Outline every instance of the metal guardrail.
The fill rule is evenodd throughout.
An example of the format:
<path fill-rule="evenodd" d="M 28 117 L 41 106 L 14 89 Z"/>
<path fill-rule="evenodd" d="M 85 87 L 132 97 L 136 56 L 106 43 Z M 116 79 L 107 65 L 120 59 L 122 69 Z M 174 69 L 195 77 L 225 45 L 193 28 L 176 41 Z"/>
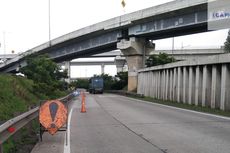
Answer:
<path fill-rule="evenodd" d="M 23 127 L 38 116 L 39 107 L 37 107 L 24 113 L 14 118 L 7 121 L 0 126 L 0 153 L 3 153 L 3 147 L 2 145 L 8 138 L 14 134 Z M 59 100 L 63 102 L 67 102 L 71 100 L 74 97 L 72 96 L 74 95 L 70 94 L 60 99 Z"/>

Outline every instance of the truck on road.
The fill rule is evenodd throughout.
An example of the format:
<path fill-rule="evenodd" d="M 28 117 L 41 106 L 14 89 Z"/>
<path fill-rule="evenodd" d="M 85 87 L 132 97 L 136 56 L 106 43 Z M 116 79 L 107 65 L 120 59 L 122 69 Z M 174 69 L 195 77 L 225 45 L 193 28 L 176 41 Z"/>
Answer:
<path fill-rule="evenodd" d="M 104 82 L 102 77 L 93 77 L 88 81 L 90 81 L 89 86 L 89 93 L 93 93 L 93 94 L 97 93 L 101 93 L 102 94 L 104 90 Z"/>

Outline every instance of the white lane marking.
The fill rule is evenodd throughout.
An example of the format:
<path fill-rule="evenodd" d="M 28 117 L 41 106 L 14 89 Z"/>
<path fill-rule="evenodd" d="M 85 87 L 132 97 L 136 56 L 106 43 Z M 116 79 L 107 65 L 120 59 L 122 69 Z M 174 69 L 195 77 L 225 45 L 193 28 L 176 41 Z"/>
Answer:
<path fill-rule="evenodd" d="M 150 102 L 142 100 L 134 99 L 135 98 L 124 97 L 131 100 L 133 100 L 144 103 L 149 103 L 153 105 L 161 106 L 173 109 L 185 111 L 193 113 L 202 115 L 207 116 L 209 116 L 222 119 L 229 120 L 230 120 L 230 117 L 226 117 L 212 114 L 205 113 L 191 110 L 180 108 L 175 107 L 161 104 L 156 103 L 152 102 Z"/>
<path fill-rule="evenodd" d="M 71 109 L 68 117 L 67 128 L 68 126 L 67 131 L 68 132 L 65 134 L 64 149 L 64 153 L 70 153 L 70 124 L 72 115 L 73 109 Z M 68 138 L 67 136 L 68 139 L 66 143 L 66 141 L 66 135 L 67 133 Z M 67 146 L 66 144 L 67 142 Z"/>

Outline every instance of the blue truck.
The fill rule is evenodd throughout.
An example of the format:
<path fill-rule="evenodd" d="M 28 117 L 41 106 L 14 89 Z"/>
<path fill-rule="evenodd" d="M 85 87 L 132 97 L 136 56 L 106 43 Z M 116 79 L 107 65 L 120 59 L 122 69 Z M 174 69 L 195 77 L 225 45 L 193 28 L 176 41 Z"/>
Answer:
<path fill-rule="evenodd" d="M 93 94 L 97 93 L 101 93 L 102 94 L 104 90 L 104 82 L 102 77 L 93 77 L 88 81 L 90 81 L 89 86 L 89 93 L 93 93 Z"/>

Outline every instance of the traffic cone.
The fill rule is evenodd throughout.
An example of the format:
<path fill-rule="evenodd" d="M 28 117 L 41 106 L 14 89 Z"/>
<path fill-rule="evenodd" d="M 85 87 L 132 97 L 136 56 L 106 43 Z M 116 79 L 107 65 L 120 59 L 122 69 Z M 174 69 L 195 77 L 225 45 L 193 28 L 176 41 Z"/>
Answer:
<path fill-rule="evenodd" d="M 85 103 L 85 97 L 83 93 L 82 95 L 82 100 L 81 113 L 85 113 L 86 112 Z"/>

